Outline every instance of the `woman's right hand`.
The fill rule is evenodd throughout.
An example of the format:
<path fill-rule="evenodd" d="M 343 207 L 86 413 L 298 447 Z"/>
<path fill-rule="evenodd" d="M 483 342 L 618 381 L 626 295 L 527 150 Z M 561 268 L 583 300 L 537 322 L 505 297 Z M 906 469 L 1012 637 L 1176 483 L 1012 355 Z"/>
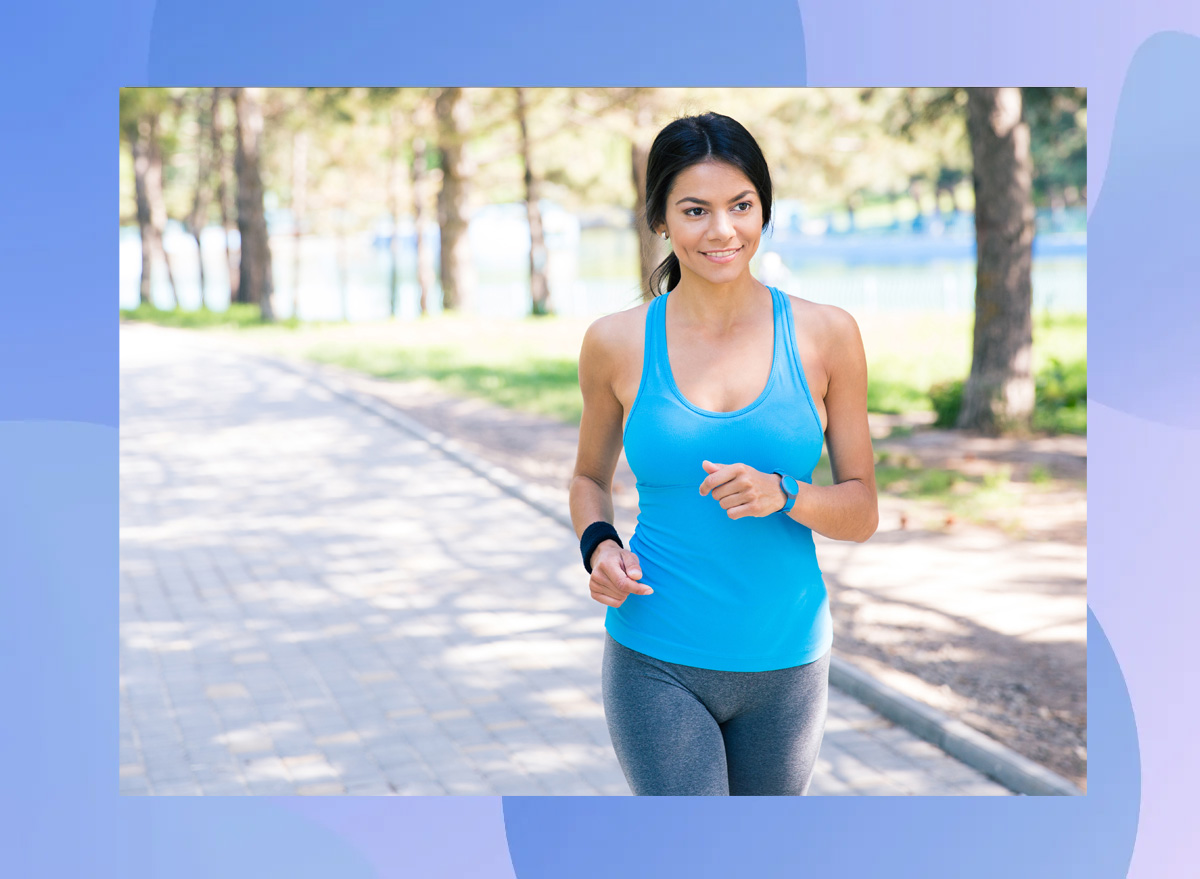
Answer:
<path fill-rule="evenodd" d="M 649 586 L 638 582 L 642 575 L 639 562 L 635 554 L 623 548 L 614 541 L 606 540 L 600 544 L 594 552 L 591 560 L 592 572 L 589 584 L 591 596 L 594 600 L 611 607 L 619 607 L 630 594 L 649 595 L 654 592 Z"/>

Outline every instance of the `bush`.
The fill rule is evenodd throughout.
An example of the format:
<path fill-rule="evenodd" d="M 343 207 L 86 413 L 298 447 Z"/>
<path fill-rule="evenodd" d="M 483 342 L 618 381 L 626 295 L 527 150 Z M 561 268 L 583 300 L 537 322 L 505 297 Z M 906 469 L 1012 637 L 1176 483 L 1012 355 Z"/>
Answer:
<path fill-rule="evenodd" d="M 1051 358 L 1049 363 L 1036 377 L 1036 398 L 1039 405 L 1054 408 L 1069 408 L 1086 405 L 1087 391 L 1087 376 L 1086 361 L 1077 361 L 1065 364 L 1057 358 Z"/>
<path fill-rule="evenodd" d="M 1035 377 L 1035 409 L 1032 420 L 1033 430 L 1052 433 L 1086 433 L 1087 376 L 1086 359 L 1065 363 L 1057 358 L 1051 358 L 1049 363 Z M 930 388 L 929 395 L 936 417 L 934 427 L 949 428 L 954 426 L 961 410 L 964 380 L 953 380 L 937 383 Z"/>
<path fill-rule="evenodd" d="M 934 426 L 944 428 L 954 427 L 961 409 L 964 383 L 962 380 L 952 380 L 938 383 L 932 386 L 929 391 L 931 402 L 936 415 Z"/>

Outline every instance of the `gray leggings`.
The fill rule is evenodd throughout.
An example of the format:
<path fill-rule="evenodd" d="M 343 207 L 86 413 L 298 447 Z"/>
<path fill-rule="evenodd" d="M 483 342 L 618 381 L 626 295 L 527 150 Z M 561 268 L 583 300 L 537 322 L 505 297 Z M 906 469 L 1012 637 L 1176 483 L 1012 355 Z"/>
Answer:
<path fill-rule="evenodd" d="M 618 644 L 606 631 L 602 673 L 603 702 L 608 728 L 620 765 L 635 796 L 781 796 L 806 794 L 822 738 L 827 710 L 829 653 L 807 665 L 761 672 L 733 672 L 703 669 L 661 661 Z"/>

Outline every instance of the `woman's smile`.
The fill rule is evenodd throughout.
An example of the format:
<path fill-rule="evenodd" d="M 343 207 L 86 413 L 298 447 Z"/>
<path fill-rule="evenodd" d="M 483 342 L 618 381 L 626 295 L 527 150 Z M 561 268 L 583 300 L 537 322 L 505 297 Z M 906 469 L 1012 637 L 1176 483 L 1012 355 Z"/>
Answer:
<path fill-rule="evenodd" d="M 731 262 L 743 248 L 744 247 L 730 248 L 720 250 L 700 251 L 707 258 L 712 262 L 720 264 Z"/>

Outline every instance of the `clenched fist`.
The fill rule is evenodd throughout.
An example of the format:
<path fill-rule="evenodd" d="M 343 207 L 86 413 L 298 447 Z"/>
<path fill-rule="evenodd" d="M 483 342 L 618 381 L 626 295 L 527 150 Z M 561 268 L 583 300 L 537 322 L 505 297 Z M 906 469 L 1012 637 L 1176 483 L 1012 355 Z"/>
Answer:
<path fill-rule="evenodd" d="M 786 503 L 787 498 L 780 485 L 780 477 L 775 474 L 765 474 L 743 463 L 725 465 L 704 460 L 701 465 L 709 475 L 700 484 L 699 491 L 702 496 L 708 494 L 718 501 L 731 520 L 746 517 L 765 517 L 780 511 Z"/>
<path fill-rule="evenodd" d="M 611 540 L 604 540 L 595 550 L 590 561 L 592 572 L 589 584 L 591 596 L 594 600 L 611 607 L 619 607 L 630 594 L 649 595 L 654 593 L 648 585 L 638 582 L 642 575 L 637 556 Z"/>

